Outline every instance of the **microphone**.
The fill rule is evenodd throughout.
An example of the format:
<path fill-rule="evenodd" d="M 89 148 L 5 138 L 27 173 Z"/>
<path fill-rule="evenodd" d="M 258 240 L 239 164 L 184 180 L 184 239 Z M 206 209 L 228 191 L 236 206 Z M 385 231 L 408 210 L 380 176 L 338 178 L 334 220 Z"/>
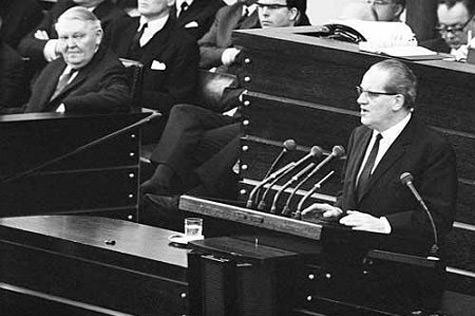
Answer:
<path fill-rule="evenodd" d="M 288 151 L 291 151 L 296 149 L 297 147 L 297 143 L 292 139 L 288 139 L 283 142 L 283 147 L 284 147 L 280 153 L 273 162 L 265 175 L 263 179 L 266 179 L 274 170 L 277 165 L 282 159 Z"/>
<path fill-rule="evenodd" d="M 301 182 L 297 184 L 294 189 L 289 196 L 283 209 L 282 214 L 287 216 L 290 212 L 290 205 L 292 200 L 298 189 L 312 177 L 325 165 L 334 158 L 338 158 L 342 157 L 345 153 L 345 151 L 343 147 L 339 145 L 332 147 L 332 151 L 330 155 L 329 155 L 308 174 Z"/>
<path fill-rule="evenodd" d="M 322 184 L 331 176 L 332 176 L 335 171 L 333 170 L 332 170 L 323 178 L 313 186 L 311 190 L 309 190 L 306 194 L 300 201 L 297 207 L 297 211 L 294 215 L 294 219 L 301 219 L 301 212 L 304 204 L 309 197 L 319 189 L 320 189 Z"/>
<path fill-rule="evenodd" d="M 262 196 L 258 205 L 258 210 L 264 210 L 265 208 L 265 200 L 272 187 L 281 179 L 291 172 L 291 171 L 304 163 L 313 157 L 319 157 L 323 154 L 323 150 L 318 146 L 313 146 L 310 150 L 310 152 L 306 155 L 296 162 L 293 162 L 286 166 L 293 165 L 290 167 L 284 172 L 270 181 L 266 181 L 265 183 L 267 183 L 271 182 Z"/>
<path fill-rule="evenodd" d="M 414 179 L 412 174 L 408 172 L 405 172 L 400 175 L 401 182 L 409 188 L 411 192 L 422 207 L 426 213 L 430 221 L 432 228 L 434 240 L 434 243 L 430 251 L 432 255 L 436 256 L 439 248 L 438 245 L 438 235 L 436 226 L 433 217 L 425 203 L 414 186 L 412 181 Z"/>
<path fill-rule="evenodd" d="M 288 139 L 283 142 L 283 147 L 284 147 L 280 153 L 273 162 L 263 178 L 263 181 L 269 178 L 270 175 L 274 170 L 277 165 L 282 159 L 288 151 L 295 150 L 297 146 L 297 143 L 292 139 Z M 261 189 L 264 183 L 261 182 L 261 185 L 256 186 L 251 192 L 251 194 L 250 194 L 246 205 L 248 208 L 252 208 L 254 201 L 254 199 L 258 199 L 260 189 Z"/>
<path fill-rule="evenodd" d="M 275 195 L 272 203 L 270 213 L 275 214 L 277 210 L 277 202 L 280 196 L 285 189 L 291 186 L 294 182 L 298 181 L 301 176 L 302 176 L 315 166 L 315 163 L 310 163 L 309 165 L 304 168 L 295 175 L 291 177 L 291 179 L 282 186 Z"/>

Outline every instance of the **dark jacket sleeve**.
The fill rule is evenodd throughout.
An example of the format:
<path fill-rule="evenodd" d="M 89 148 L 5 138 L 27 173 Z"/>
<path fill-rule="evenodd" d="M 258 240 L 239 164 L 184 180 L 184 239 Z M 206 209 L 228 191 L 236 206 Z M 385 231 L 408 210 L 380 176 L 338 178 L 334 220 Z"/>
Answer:
<path fill-rule="evenodd" d="M 67 113 L 97 113 L 120 112 L 128 111 L 132 102 L 130 95 L 130 91 L 126 76 L 125 69 L 122 65 L 118 64 L 103 70 L 100 78 L 96 83 L 83 88 L 80 95 L 72 94 L 64 99 L 62 102 L 65 106 Z"/>
<path fill-rule="evenodd" d="M 25 91 L 24 74 L 24 63 L 20 56 L 11 48 L 7 45 L 0 42 L 0 77 L 1 83 L 0 104 L 0 108 L 11 107 L 17 107 L 21 106 L 22 98 Z"/>
<path fill-rule="evenodd" d="M 55 28 L 55 23 L 57 18 L 66 10 L 75 4 L 70 0 L 61 0 L 56 3 L 51 10 L 46 13 L 43 19 L 39 25 L 35 28 L 27 35 L 22 40 L 19 45 L 18 49 L 22 56 L 32 58 L 30 59 L 45 61 L 43 53 L 44 48 L 47 42 L 47 40 L 36 39 L 34 35 L 38 30 L 42 30 L 46 32 L 51 40 L 57 38 L 57 34 Z"/>

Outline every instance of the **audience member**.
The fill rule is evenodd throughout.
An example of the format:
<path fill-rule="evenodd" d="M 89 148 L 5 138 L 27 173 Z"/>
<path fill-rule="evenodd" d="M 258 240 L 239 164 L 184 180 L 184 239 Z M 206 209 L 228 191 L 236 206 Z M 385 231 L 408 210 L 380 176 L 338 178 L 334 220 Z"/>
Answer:
<path fill-rule="evenodd" d="M 238 97 L 243 92 L 241 88 L 231 88 L 225 91 L 222 100 L 222 112 L 233 109 L 234 115 L 218 113 L 205 108 L 187 104 L 178 105 L 173 108 L 163 134 L 151 157 L 152 163 L 157 166 L 153 176 L 141 185 L 141 193 L 146 194 L 144 203 L 146 208 L 151 204 L 159 210 L 144 212 L 144 218 L 151 217 L 155 221 L 166 223 L 181 223 L 180 219 L 183 215 L 177 211 L 177 196 L 167 198 L 162 195 L 175 195 L 193 189 L 194 193 L 212 197 L 230 198 L 235 197 L 237 178 L 231 169 L 238 157 L 239 151 L 240 119 L 239 111 L 236 111 L 240 103 Z M 295 25 L 304 11 L 306 0 L 257 0 L 258 15 L 263 27 L 286 27 Z"/>
<path fill-rule="evenodd" d="M 340 223 L 353 229 L 394 235 L 412 239 L 409 244 L 405 244 L 403 249 L 416 245 L 415 240 L 422 241 L 422 248 L 413 248 L 420 251 L 434 242 L 433 229 L 427 214 L 421 208 L 409 189 L 400 183 L 400 176 L 407 171 L 414 176 L 414 183 L 432 213 L 440 239 L 447 234 L 453 224 L 457 190 L 456 159 L 454 151 L 449 143 L 445 138 L 423 124 L 414 112 L 417 84 L 415 75 L 408 67 L 399 61 L 390 59 L 375 64 L 365 73 L 357 89 L 359 96 L 357 100 L 360 108 L 362 126 L 356 128 L 350 137 L 346 162 L 342 179 L 343 189 L 334 206 L 317 203 L 304 210 L 302 214 L 303 218 L 332 218 L 339 219 Z"/>
<path fill-rule="evenodd" d="M 405 9 L 406 0 L 368 0 L 364 2 L 361 1 L 352 3 L 345 7 L 341 16 L 342 19 L 353 19 L 374 21 L 395 22 L 400 22 L 401 15 Z"/>
<path fill-rule="evenodd" d="M 5 0 L 0 2 L 0 13 L 3 17 L 3 25 L 0 34 L 3 38 L 4 42 L 8 44 L 12 49 L 17 49 L 21 39 L 27 35 L 31 31 L 40 23 L 43 18 L 43 11 L 37 0 L 33 0 L 9 1 Z"/>
<path fill-rule="evenodd" d="M 467 43 L 472 39 L 468 39 L 468 33 L 475 34 L 475 24 L 473 20 L 475 13 L 475 1 L 471 0 L 440 0 L 438 6 L 437 13 L 439 24 L 437 28 L 441 37 L 427 42 L 421 43 L 421 45 L 439 52 L 450 53 L 460 60 L 466 58 L 468 53 Z"/>
<path fill-rule="evenodd" d="M 108 36 L 111 48 L 120 57 L 140 61 L 144 66 L 142 99 L 141 106 L 158 110 L 166 115 L 174 104 L 181 103 L 193 103 L 195 98 L 197 79 L 197 71 L 199 60 L 199 51 L 195 40 L 183 30 L 176 28 L 175 19 L 170 18 L 171 5 L 174 5 L 174 0 L 138 0 L 139 17 L 126 17 L 116 20 L 110 28 Z"/>
<path fill-rule="evenodd" d="M 2 16 L 0 13 L 0 88 L 0 114 L 8 113 L 9 110 L 21 107 L 22 93 L 23 95 L 25 89 L 24 78 L 24 63 L 20 55 L 4 41 L 1 31 L 2 29 Z"/>
<path fill-rule="evenodd" d="M 171 10 L 176 17 L 177 26 L 184 29 L 197 40 L 209 31 L 215 17 L 216 11 L 226 4 L 221 0 L 176 0 L 176 10 Z"/>
<path fill-rule="evenodd" d="M 256 0 L 238 0 L 235 4 L 221 8 L 217 13 L 211 28 L 198 42 L 201 57 L 200 62 L 200 68 L 208 69 L 216 67 L 231 65 L 240 51 L 237 47 L 233 47 L 231 39 L 232 31 L 236 29 L 246 29 L 260 27 L 257 11 L 256 12 L 257 5 L 255 4 Z M 221 70 L 226 72 L 226 69 Z"/>
<path fill-rule="evenodd" d="M 42 68 L 45 64 L 59 58 L 61 55 L 58 42 L 58 35 L 54 25 L 60 15 L 73 6 L 81 6 L 86 8 L 92 12 L 101 20 L 102 28 L 106 29 L 109 23 L 116 18 L 125 14 L 123 11 L 115 7 L 110 0 L 58 0 L 51 10 L 47 12 L 41 23 L 20 42 L 19 51 L 24 57 L 30 58 L 38 70 Z"/>
<path fill-rule="evenodd" d="M 105 47 L 100 47 L 103 35 L 103 31 L 100 22 L 92 12 L 81 6 L 69 8 L 60 16 L 56 25 L 56 29 L 58 36 L 58 49 L 62 57 L 48 64 L 40 74 L 33 87 L 32 95 L 26 108 L 25 112 L 47 112 L 52 111 L 74 113 L 103 113 L 129 110 L 131 99 L 125 69 L 116 56 Z"/>

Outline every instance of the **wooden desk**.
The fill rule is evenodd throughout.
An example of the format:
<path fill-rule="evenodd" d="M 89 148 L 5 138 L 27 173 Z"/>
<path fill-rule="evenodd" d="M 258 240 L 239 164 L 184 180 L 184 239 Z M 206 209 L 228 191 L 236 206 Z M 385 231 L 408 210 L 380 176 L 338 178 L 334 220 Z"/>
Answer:
<path fill-rule="evenodd" d="M 147 316 L 164 315 L 182 316 L 188 312 L 187 254 L 187 250 L 169 246 L 168 237 L 175 232 L 120 220 L 82 216 L 32 216 L 0 219 L 0 287 L 2 295 L 15 298 L 6 302 L 8 308 L 17 309 L 39 300 L 41 304 L 34 304 L 34 315 L 51 315 L 45 308 L 55 302 L 63 305 L 63 312 L 69 308 L 80 306 L 84 310 L 102 315 L 116 315 L 122 313 Z M 16 301 L 19 295 L 22 300 Z"/>

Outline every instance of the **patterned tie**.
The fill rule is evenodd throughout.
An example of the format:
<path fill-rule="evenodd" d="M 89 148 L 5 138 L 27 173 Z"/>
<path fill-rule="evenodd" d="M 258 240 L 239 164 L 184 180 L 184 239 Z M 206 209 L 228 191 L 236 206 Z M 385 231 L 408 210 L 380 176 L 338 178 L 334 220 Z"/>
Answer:
<path fill-rule="evenodd" d="M 68 84 L 73 75 L 78 71 L 76 69 L 72 69 L 69 73 L 64 73 L 59 77 L 57 85 L 55 90 L 53 94 L 50 99 L 50 101 L 56 98 L 64 89 Z"/>
<path fill-rule="evenodd" d="M 377 134 L 375 142 L 360 176 L 357 185 L 357 193 L 358 199 L 360 199 L 365 191 L 369 183 L 372 171 L 374 167 L 379 148 L 380 140 L 382 139 L 382 135 L 381 134 Z"/>

